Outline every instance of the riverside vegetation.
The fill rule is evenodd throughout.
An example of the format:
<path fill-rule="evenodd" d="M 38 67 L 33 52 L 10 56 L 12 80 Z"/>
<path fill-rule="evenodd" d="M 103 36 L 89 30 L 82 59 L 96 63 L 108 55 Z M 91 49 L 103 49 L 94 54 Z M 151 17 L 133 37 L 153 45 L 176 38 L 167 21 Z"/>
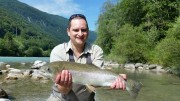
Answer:
<path fill-rule="evenodd" d="M 97 30 L 98 35 L 96 43 L 102 47 L 106 55 L 108 60 L 113 60 L 123 64 L 126 63 L 136 63 L 138 62 L 152 64 L 158 64 L 162 65 L 166 69 L 170 69 L 171 72 L 180 76 L 180 0 L 155 0 L 157 1 L 151 0 L 110 0 L 105 3 L 101 10 L 101 14 L 99 16 Z"/>

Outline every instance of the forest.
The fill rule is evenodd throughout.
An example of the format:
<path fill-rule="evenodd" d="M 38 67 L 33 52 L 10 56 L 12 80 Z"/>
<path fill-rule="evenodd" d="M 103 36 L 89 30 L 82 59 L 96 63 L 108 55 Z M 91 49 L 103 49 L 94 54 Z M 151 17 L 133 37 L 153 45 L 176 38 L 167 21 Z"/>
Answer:
<path fill-rule="evenodd" d="M 101 10 L 101 14 L 99 16 L 97 30 L 98 36 L 96 42 L 99 45 L 103 48 L 106 59 L 114 61 L 118 61 L 120 63 L 137 63 L 137 62 L 153 64 L 158 64 L 162 65 L 166 68 L 171 70 L 174 74 L 180 75 L 180 0 L 108 0 L 103 6 Z"/>
<path fill-rule="evenodd" d="M 6 56 L 27 57 L 47 57 L 49 56 L 52 49 L 52 48 L 61 43 L 65 42 L 69 40 L 66 30 L 68 21 L 68 19 L 61 16 L 49 14 L 41 11 L 30 6 L 26 4 L 22 3 L 17 0 L 0 0 L 0 56 Z M 94 31 L 90 31 L 90 34 L 87 41 L 94 42 L 97 36 L 97 35 Z"/>
<path fill-rule="evenodd" d="M 0 56 L 21 56 L 21 57 L 25 56 L 38 57 L 45 56 L 49 56 L 51 49 L 57 44 L 68 40 L 68 38 L 66 35 L 66 31 L 67 19 L 56 15 L 51 15 L 44 12 L 38 10 L 26 4 L 20 2 L 16 0 L 0 0 Z"/>
<path fill-rule="evenodd" d="M 48 34 L 44 34 L 47 33 L 44 31 L 39 27 L 34 24 L 30 24 L 22 18 L 22 17 L 15 14 L 14 15 L 6 10 L 4 9 L 0 9 L 0 49 L 0 56 L 48 56 L 50 50 L 54 45 L 55 44 L 52 40 L 48 38 Z"/>

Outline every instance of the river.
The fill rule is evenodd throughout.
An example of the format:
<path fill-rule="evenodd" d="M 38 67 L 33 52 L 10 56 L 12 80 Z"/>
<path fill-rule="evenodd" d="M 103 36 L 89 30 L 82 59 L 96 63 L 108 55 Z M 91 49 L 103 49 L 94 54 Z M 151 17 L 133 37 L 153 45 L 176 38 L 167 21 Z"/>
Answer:
<path fill-rule="evenodd" d="M 141 71 L 137 71 L 131 72 L 133 71 L 127 71 L 122 69 L 118 69 L 119 74 L 120 73 L 127 73 L 128 77 L 128 79 L 131 79 L 139 81 L 143 84 L 143 86 L 137 97 L 137 99 L 135 100 L 131 98 L 127 91 L 118 90 L 114 90 L 106 88 L 97 88 L 96 97 L 95 96 L 96 101 L 179 101 L 180 97 L 179 95 L 180 87 L 180 78 L 176 76 L 170 74 L 153 72 Z M 43 82 L 39 81 L 35 81 L 26 78 L 26 79 L 11 81 L 0 84 L 0 88 L 1 86 L 9 95 L 11 100 L 14 101 L 45 101 L 49 96 L 51 92 L 51 87 L 53 83 L 52 81 Z M 42 58 L 37 58 L 31 57 L 33 58 L 21 57 L 0 57 L 0 61 L 3 61 L 8 63 L 14 68 L 30 68 L 30 67 L 35 60 L 42 60 L 48 62 L 49 58 L 48 57 Z M 2 82 L 5 75 L 0 75 L 0 82 Z M 20 64 L 25 62 L 27 64 L 23 65 L 22 64 Z"/>

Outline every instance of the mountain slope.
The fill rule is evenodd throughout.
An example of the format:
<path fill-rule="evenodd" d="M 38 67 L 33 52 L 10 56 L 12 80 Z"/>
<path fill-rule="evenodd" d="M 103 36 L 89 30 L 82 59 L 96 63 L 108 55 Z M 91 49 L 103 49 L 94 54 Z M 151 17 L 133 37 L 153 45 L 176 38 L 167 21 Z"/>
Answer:
<path fill-rule="evenodd" d="M 66 31 L 68 19 L 65 18 L 57 15 L 52 15 L 38 10 L 26 4 L 20 2 L 16 0 L 0 0 L 0 8 L 3 8 L 9 11 L 17 14 L 21 16 L 27 21 L 30 23 L 34 24 L 38 26 L 42 29 L 53 38 L 54 38 L 55 42 L 61 43 L 65 41 L 68 41 L 68 37 L 66 33 Z M 90 31 L 90 34 L 88 40 L 93 43 L 96 38 L 96 33 L 92 31 Z"/>
<path fill-rule="evenodd" d="M 49 14 L 38 10 L 26 4 L 20 2 L 16 0 L 0 0 L 0 56 L 49 56 L 49 54 L 53 47 L 60 43 L 64 42 L 69 40 L 68 35 L 67 37 L 66 30 L 68 21 L 69 20 L 65 18 L 60 16 L 54 15 Z M 97 36 L 95 32 L 91 31 L 89 36 L 88 41 L 93 42 L 94 42 Z"/>
<path fill-rule="evenodd" d="M 34 24 L 38 26 L 42 29 L 52 37 L 55 38 L 56 41 L 61 42 L 66 41 L 68 38 L 66 34 L 65 36 L 66 31 L 67 21 L 68 21 L 67 19 L 60 16 L 55 15 L 51 15 L 44 12 L 42 12 L 32 7 L 27 5 L 27 4 L 22 3 L 16 0 L 0 0 L 0 8 L 3 8 L 11 12 L 16 13 L 16 14 L 21 16 L 22 18 L 30 23 Z"/>

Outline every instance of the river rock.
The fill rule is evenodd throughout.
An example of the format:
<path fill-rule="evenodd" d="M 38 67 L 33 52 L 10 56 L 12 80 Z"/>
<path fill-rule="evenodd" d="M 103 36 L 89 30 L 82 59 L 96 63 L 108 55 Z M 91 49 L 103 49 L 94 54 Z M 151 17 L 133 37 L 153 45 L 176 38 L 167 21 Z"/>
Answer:
<path fill-rule="evenodd" d="M 107 69 L 116 68 L 120 67 L 120 64 L 116 62 L 110 61 L 105 61 L 104 63 L 104 67 Z"/>
<path fill-rule="evenodd" d="M 8 98 L 8 94 L 1 88 L 0 89 L 0 98 Z"/>
<path fill-rule="evenodd" d="M 0 98 L 0 101 L 11 101 L 11 100 L 4 98 Z"/>
<path fill-rule="evenodd" d="M 161 72 L 165 72 L 165 71 L 162 66 L 158 66 L 156 67 L 157 71 Z"/>
<path fill-rule="evenodd" d="M 3 62 L 0 62 L 0 70 L 7 70 L 7 66 L 6 68 L 7 63 Z"/>
<path fill-rule="evenodd" d="M 22 74 L 10 73 L 8 73 L 7 77 L 4 79 L 9 80 L 16 80 L 20 78 L 23 78 L 25 76 Z"/>
<path fill-rule="evenodd" d="M 2 73 L 3 74 L 4 73 L 8 73 L 8 70 L 0 70 Z"/>
<path fill-rule="evenodd" d="M 136 63 L 135 66 L 136 69 L 140 68 L 138 67 L 143 67 L 143 64 L 141 63 Z"/>
<path fill-rule="evenodd" d="M 124 67 L 126 69 L 135 69 L 135 65 L 131 63 L 127 64 L 125 64 Z"/>
<path fill-rule="evenodd" d="M 27 77 L 32 76 L 33 70 L 24 70 L 23 75 Z"/>
<path fill-rule="evenodd" d="M 38 70 L 34 70 L 32 74 L 32 77 L 31 78 L 35 80 L 46 80 L 50 79 L 51 75 L 47 72 L 48 73 Z"/>
<path fill-rule="evenodd" d="M 147 67 L 147 68 L 151 70 L 152 69 L 156 69 L 157 65 L 153 64 L 152 64 Z"/>
<path fill-rule="evenodd" d="M 26 63 L 24 62 L 22 62 L 21 65 L 26 65 Z"/>
<path fill-rule="evenodd" d="M 31 68 L 34 69 L 38 69 L 45 65 L 47 63 L 45 62 L 40 60 L 36 60 Z"/>
<path fill-rule="evenodd" d="M 21 71 L 23 70 L 12 68 L 10 68 L 9 71 L 9 73 L 20 74 L 24 73 Z"/>
<path fill-rule="evenodd" d="M 144 70 L 144 67 L 141 66 L 136 69 L 140 70 Z"/>
<path fill-rule="evenodd" d="M 23 78 L 24 77 L 23 72 L 22 70 L 13 68 L 9 68 L 9 71 L 7 75 L 6 80 L 15 80 L 21 78 Z"/>

